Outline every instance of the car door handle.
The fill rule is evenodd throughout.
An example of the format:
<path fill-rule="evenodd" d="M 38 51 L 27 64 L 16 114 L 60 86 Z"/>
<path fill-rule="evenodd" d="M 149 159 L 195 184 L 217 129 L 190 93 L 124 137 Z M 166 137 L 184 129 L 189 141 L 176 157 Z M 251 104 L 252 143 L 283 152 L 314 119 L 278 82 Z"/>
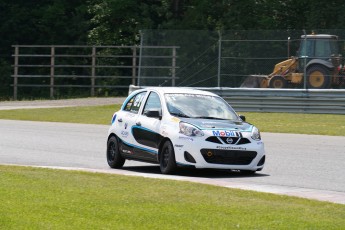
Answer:
<path fill-rule="evenodd" d="M 141 122 L 136 122 L 136 124 L 137 126 L 141 126 Z"/>
<path fill-rule="evenodd" d="M 121 117 L 120 119 L 119 117 L 118 122 L 122 122 L 123 121 Z"/>

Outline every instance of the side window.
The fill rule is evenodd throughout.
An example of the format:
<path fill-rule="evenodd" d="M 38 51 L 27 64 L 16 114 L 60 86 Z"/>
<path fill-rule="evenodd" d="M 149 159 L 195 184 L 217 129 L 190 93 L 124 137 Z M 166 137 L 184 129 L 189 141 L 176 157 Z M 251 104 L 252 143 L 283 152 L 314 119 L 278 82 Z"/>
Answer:
<path fill-rule="evenodd" d="M 141 92 L 141 93 L 134 95 L 127 103 L 124 108 L 125 111 L 129 111 L 134 113 L 138 113 L 140 107 L 144 97 L 146 93 L 147 92 Z"/>
<path fill-rule="evenodd" d="M 316 43 L 315 52 L 315 56 L 318 57 L 325 58 L 330 57 L 331 53 L 330 47 L 329 40 L 317 40 Z"/>
<path fill-rule="evenodd" d="M 151 92 L 149 96 L 145 105 L 143 113 L 144 113 L 149 110 L 161 110 L 161 104 L 160 99 L 157 93 L 153 92 Z"/>

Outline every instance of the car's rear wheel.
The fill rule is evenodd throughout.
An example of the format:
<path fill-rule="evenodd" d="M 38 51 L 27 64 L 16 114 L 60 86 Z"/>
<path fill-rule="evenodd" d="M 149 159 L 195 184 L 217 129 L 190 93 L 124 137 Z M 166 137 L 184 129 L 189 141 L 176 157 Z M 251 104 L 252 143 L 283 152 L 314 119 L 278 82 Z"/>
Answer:
<path fill-rule="evenodd" d="M 121 155 L 119 149 L 118 139 L 114 136 L 110 137 L 107 143 L 107 159 L 108 165 L 112 168 L 120 168 L 124 165 L 125 161 L 125 160 Z"/>
<path fill-rule="evenodd" d="M 170 141 L 166 141 L 163 146 L 160 155 L 160 169 L 163 174 L 171 174 L 175 172 L 177 167 L 175 157 L 174 149 L 172 144 Z"/>

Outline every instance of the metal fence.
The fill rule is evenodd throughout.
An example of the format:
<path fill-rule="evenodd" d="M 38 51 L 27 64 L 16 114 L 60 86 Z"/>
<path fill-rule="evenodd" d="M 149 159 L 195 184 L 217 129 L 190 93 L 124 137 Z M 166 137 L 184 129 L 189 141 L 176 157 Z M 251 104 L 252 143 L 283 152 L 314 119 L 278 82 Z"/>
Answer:
<path fill-rule="evenodd" d="M 13 78 L 14 100 L 20 94 L 19 89 L 29 89 L 29 95 L 35 87 L 42 90 L 52 98 L 56 98 L 70 90 L 88 89 L 88 95 L 95 96 L 109 96 L 121 90 L 123 92 L 127 91 L 130 84 L 141 86 L 160 86 L 207 87 L 225 87 L 238 88 L 249 75 L 267 75 L 271 73 L 275 65 L 291 56 L 295 55 L 301 41 L 301 35 L 309 34 L 313 31 L 294 30 L 258 31 L 202 31 L 142 30 L 140 34 L 140 45 L 136 46 L 26 46 L 18 45 L 14 46 L 14 71 Z M 345 39 L 345 30 L 318 30 L 314 33 L 323 34 L 331 34 L 339 36 L 338 42 L 344 57 Z M 302 84 L 295 87 L 301 89 L 306 86 Z"/>
<path fill-rule="evenodd" d="M 144 30 L 141 34 L 141 40 L 143 45 L 151 45 L 155 44 L 164 45 L 174 45 L 179 46 L 177 64 L 176 77 L 179 79 L 175 82 L 177 86 L 199 87 L 240 87 L 243 82 L 248 76 L 255 75 L 267 75 L 273 72 L 274 66 L 292 56 L 296 56 L 302 39 L 302 35 L 313 33 L 337 35 L 339 38 L 338 42 L 344 57 L 345 34 L 345 30 L 316 30 L 312 31 L 298 30 L 255 30 L 237 31 L 233 30 L 229 31 L 176 31 L 154 30 Z M 156 78 L 151 78 L 141 82 L 141 86 L 153 86 L 158 85 L 161 81 L 158 74 Z M 141 76 L 155 76 L 152 72 L 147 72 L 143 71 Z M 143 54 L 152 52 L 153 51 L 143 49 Z M 303 83 L 295 88 L 304 88 Z"/>
<path fill-rule="evenodd" d="M 345 90 L 339 89 L 314 89 L 310 90 L 300 89 L 259 89 L 241 88 L 243 89 L 235 88 L 204 88 L 204 89 L 220 95 L 238 111 L 265 112 L 278 112 L 301 113 L 328 114 L 345 114 Z"/>
<path fill-rule="evenodd" d="M 49 94 L 50 98 L 54 98 L 57 94 L 61 93 L 61 88 L 75 89 L 78 88 L 85 88 L 90 90 L 89 95 L 94 96 L 99 95 L 99 91 L 104 92 L 105 89 L 122 89 L 127 91 L 130 84 L 139 84 L 142 79 L 146 80 L 152 78 L 148 76 L 139 77 L 142 70 L 149 70 L 161 73 L 161 79 L 170 79 L 174 84 L 176 77 L 175 73 L 176 65 L 176 51 L 178 47 L 172 46 L 95 46 L 33 45 L 14 45 L 14 65 L 13 84 L 14 100 L 18 100 L 18 88 L 44 88 L 49 89 Z M 149 50 L 159 50 L 153 55 L 141 54 L 142 49 Z M 157 65 L 155 61 L 145 62 L 146 59 L 151 60 L 155 60 L 164 59 L 163 64 Z"/>
<path fill-rule="evenodd" d="M 262 89 L 240 88 L 218 87 L 192 87 L 194 88 L 212 92 L 222 97 L 238 112 L 279 112 L 300 113 L 323 114 L 345 114 L 345 89 L 314 89 L 310 90 L 300 89 Z M 144 87 L 135 86 L 131 85 L 129 89 L 129 93 Z"/>

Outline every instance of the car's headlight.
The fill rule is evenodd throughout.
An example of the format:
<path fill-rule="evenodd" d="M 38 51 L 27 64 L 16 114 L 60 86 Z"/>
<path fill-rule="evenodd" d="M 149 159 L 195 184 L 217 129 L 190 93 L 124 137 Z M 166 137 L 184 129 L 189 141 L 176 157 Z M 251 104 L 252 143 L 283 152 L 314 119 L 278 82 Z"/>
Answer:
<path fill-rule="evenodd" d="M 259 130 L 255 127 L 253 127 L 251 135 L 251 138 L 258 141 L 259 140 L 261 140 L 261 136 Z"/>
<path fill-rule="evenodd" d="M 187 136 L 204 136 L 204 135 L 203 131 L 194 126 L 184 122 L 180 122 L 179 124 L 180 132 L 181 133 Z"/>

